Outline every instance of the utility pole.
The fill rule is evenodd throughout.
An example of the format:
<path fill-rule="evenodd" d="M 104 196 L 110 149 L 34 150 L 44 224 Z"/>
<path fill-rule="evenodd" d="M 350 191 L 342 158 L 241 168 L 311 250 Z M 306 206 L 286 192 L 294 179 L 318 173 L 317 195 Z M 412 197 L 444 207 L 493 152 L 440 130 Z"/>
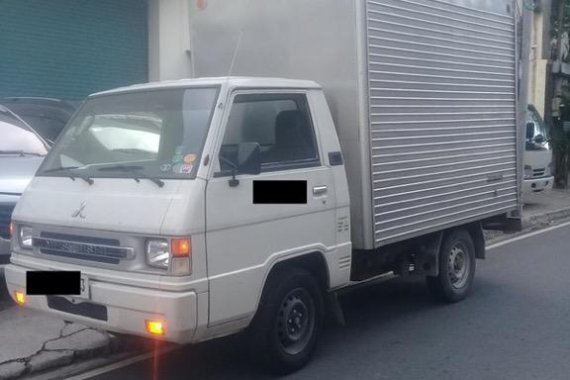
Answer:
<path fill-rule="evenodd" d="M 544 119 L 550 124 L 553 133 L 563 138 L 563 126 L 561 122 L 561 102 L 563 78 L 562 77 L 562 54 L 563 50 L 562 37 L 564 30 L 565 22 L 566 0 L 558 0 L 557 4 L 553 4 L 552 9 L 557 9 L 558 13 L 558 25 L 556 46 L 552 54 L 547 89 L 547 108 L 549 117 Z M 553 159 L 555 174 L 555 183 L 562 184 L 566 189 L 568 184 L 568 170 L 565 150 L 555 144 L 553 154 Z"/>
<path fill-rule="evenodd" d="M 560 72 L 561 74 L 562 60 L 562 52 L 563 48 L 562 41 L 562 36 L 564 32 L 564 25 L 566 5 L 566 0 L 558 0 L 558 32 L 556 50 L 556 55 L 555 59 L 558 63 L 558 67 L 560 67 Z M 553 78 L 554 82 L 554 98 L 553 96 L 551 107 L 553 111 L 553 115 L 557 115 L 560 120 L 560 101 L 562 93 L 562 78 L 559 74 Z"/>

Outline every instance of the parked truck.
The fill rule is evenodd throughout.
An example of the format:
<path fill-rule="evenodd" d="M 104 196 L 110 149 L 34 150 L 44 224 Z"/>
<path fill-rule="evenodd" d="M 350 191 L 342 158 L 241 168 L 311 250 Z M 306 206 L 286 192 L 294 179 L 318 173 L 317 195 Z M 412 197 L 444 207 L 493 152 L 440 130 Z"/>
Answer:
<path fill-rule="evenodd" d="M 49 154 L 14 210 L 11 264 L 5 270 L 9 291 L 18 303 L 93 327 L 180 343 L 195 343 L 244 331 L 252 351 L 270 369 L 284 374 L 305 366 L 314 351 L 324 316 L 337 309 L 336 292 L 390 273 L 400 276 L 425 276 L 430 290 L 442 301 L 458 302 L 471 292 L 477 260 L 485 258 L 484 228 L 506 229 L 516 227 L 520 217 L 523 137 L 517 129 L 515 10 L 511 0 L 274 0 L 210 0 L 192 17 L 192 68 L 197 78 L 136 85 L 90 95 Z"/>
<path fill-rule="evenodd" d="M 553 154 L 549 131 L 542 118 L 534 106 L 529 104 L 528 107 L 525 128 L 524 174 L 522 189 L 523 197 L 523 202 L 531 193 L 548 193 L 552 188 L 554 183 L 553 168 Z"/>

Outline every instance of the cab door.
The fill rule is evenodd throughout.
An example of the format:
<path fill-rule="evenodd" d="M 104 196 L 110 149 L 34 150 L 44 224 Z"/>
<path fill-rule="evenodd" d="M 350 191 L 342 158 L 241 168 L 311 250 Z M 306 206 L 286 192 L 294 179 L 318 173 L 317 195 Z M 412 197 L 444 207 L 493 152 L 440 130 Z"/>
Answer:
<path fill-rule="evenodd" d="M 319 148 L 319 140 L 307 95 L 305 91 L 238 91 L 232 94 L 230 106 L 225 115 L 226 125 L 219 151 L 215 153 L 213 164 L 217 167 L 206 188 L 206 229 L 207 259 L 210 288 L 210 326 L 251 316 L 255 311 L 265 278 L 271 265 L 279 260 L 301 254 L 316 251 L 325 253 L 335 245 L 335 196 L 331 169 L 324 165 L 324 155 Z M 229 184 L 232 177 L 231 163 L 237 163 L 238 145 L 244 142 L 257 142 L 261 148 L 261 173 L 257 175 L 236 174 L 237 183 Z"/>

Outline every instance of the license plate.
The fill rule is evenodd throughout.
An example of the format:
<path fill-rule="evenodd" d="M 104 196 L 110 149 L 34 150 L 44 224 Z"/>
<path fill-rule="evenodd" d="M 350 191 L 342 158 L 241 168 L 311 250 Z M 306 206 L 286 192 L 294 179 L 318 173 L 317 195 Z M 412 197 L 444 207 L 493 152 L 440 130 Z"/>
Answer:
<path fill-rule="evenodd" d="M 87 278 L 82 275 L 80 271 L 26 271 L 26 291 L 28 295 L 75 295 L 77 296 L 82 295 L 89 296 L 89 282 Z"/>
<path fill-rule="evenodd" d="M 78 298 L 86 299 L 90 299 L 90 288 L 89 279 L 86 275 L 81 275 L 80 282 L 80 294 Z"/>

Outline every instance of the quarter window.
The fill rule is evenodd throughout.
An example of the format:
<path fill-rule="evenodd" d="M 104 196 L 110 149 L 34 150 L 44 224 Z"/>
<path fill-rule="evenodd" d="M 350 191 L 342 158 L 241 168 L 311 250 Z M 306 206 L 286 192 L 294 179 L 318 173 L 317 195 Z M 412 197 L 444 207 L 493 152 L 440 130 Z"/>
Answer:
<path fill-rule="evenodd" d="M 221 158 L 220 163 L 222 171 L 232 170 L 229 162 L 237 163 L 238 145 L 243 142 L 258 142 L 261 148 L 261 163 L 264 171 L 286 169 L 320 165 L 318 151 L 306 97 L 298 94 L 283 95 L 263 94 L 244 94 L 236 96 L 230 114 L 220 154 Z"/>

